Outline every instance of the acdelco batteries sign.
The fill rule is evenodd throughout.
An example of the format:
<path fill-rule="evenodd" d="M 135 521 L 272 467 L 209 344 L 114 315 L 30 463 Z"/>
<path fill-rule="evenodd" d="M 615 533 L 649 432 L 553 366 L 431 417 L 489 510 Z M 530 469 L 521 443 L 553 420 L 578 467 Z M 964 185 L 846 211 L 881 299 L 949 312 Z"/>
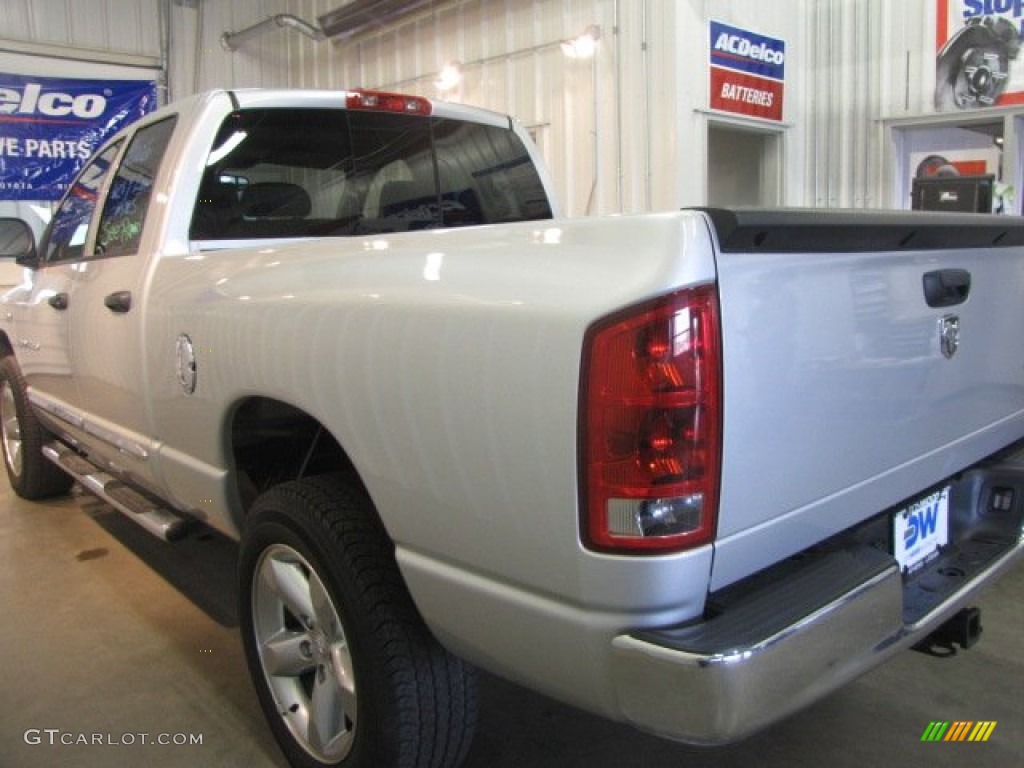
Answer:
<path fill-rule="evenodd" d="M 0 74 L 0 200 L 55 200 L 60 198 L 70 182 L 95 149 L 116 131 L 156 107 L 155 83 L 151 81 L 72 79 Z"/>
<path fill-rule="evenodd" d="M 785 73 L 785 41 L 717 22 L 710 21 L 710 105 L 713 109 L 778 121 L 782 120 Z"/>

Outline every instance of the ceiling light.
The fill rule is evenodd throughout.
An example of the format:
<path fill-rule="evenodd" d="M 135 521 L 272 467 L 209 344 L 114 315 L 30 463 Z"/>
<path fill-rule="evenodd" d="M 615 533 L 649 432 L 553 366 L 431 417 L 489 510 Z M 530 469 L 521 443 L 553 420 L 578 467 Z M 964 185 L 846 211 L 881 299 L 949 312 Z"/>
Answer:
<path fill-rule="evenodd" d="M 600 38 L 601 31 L 599 26 L 595 25 L 590 25 L 581 35 L 573 39 L 562 41 L 561 45 L 563 53 L 569 58 L 578 59 L 584 59 L 593 57 L 596 51 L 597 46 L 597 42 Z"/>
<path fill-rule="evenodd" d="M 445 65 L 441 70 L 435 83 L 435 87 L 441 91 L 447 91 L 453 89 L 461 83 L 462 75 L 459 62 L 452 62 Z"/>

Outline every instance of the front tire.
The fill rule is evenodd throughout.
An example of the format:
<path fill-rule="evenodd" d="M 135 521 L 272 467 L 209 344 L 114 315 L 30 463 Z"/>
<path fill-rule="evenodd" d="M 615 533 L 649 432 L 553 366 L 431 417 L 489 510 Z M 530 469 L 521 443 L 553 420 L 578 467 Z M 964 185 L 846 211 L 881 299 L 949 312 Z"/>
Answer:
<path fill-rule="evenodd" d="M 471 668 L 445 651 L 429 632 L 415 608 L 398 571 L 391 544 L 365 493 L 333 475 L 281 484 L 260 496 L 252 507 L 242 541 L 239 570 L 239 617 L 247 660 L 262 707 L 278 743 L 292 765 L 307 768 L 338 765 L 347 768 L 453 768 L 464 760 L 476 720 L 476 692 Z"/>
<path fill-rule="evenodd" d="M 40 424 L 29 402 L 26 385 L 16 360 L 11 356 L 0 358 L 0 439 L 2 443 L 4 462 L 11 487 L 19 497 L 31 500 L 38 500 L 64 494 L 70 489 L 74 480 L 42 455 L 42 448 L 53 436 Z"/>

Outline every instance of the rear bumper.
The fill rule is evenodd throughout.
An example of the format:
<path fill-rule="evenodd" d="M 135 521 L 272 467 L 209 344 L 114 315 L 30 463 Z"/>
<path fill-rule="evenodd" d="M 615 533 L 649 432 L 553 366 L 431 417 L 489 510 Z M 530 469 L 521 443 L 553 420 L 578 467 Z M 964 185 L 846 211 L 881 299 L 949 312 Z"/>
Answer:
<path fill-rule="evenodd" d="M 893 558 L 865 547 L 831 553 L 821 559 L 819 572 L 783 578 L 732 612 L 693 626 L 620 635 L 613 640 L 616 693 L 624 718 L 643 730 L 688 743 L 711 745 L 736 741 L 799 710 L 925 638 L 978 595 L 979 591 L 1018 561 L 1024 551 L 1024 538 L 1017 527 L 1016 540 L 921 617 L 907 622 L 903 579 Z M 820 607 L 795 619 L 778 614 L 801 612 L 791 605 L 796 594 L 805 594 L 809 585 Z"/>

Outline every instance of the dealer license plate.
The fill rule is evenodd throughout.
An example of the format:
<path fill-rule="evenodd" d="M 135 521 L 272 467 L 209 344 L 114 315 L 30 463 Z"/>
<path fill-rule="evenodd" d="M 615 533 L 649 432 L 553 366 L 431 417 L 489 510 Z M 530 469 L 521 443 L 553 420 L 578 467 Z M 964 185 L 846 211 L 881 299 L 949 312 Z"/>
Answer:
<path fill-rule="evenodd" d="M 947 486 L 941 490 L 917 501 L 894 514 L 893 521 L 893 553 L 904 572 L 913 572 L 937 555 L 940 549 L 948 544 L 949 498 L 950 488 Z"/>

